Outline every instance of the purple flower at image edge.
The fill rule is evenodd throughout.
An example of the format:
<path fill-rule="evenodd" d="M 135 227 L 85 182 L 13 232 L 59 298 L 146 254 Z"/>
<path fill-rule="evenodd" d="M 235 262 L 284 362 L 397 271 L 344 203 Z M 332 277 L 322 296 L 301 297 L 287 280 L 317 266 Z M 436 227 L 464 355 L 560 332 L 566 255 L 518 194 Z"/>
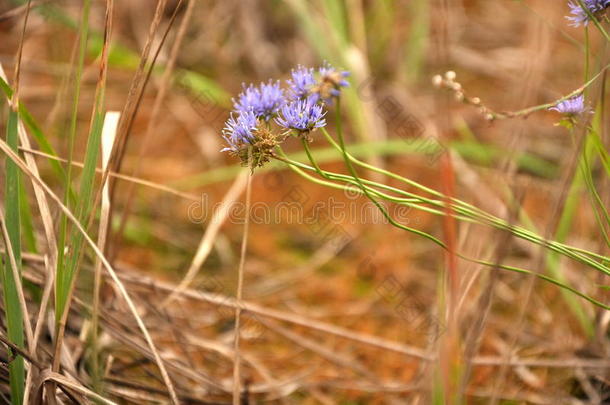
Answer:
<path fill-rule="evenodd" d="M 549 110 L 556 111 L 563 114 L 570 115 L 575 115 L 582 114 L 588 111 L 590 109 L 585 106 L 584 99 L 584 95 L 579 95 L 566 100 L 562 101 L 558 103 L 553 107 L 549 108 Z"/>
<path fill-rule="evenodd" d="M 325 113 L 321 105 L 308 98 L 309 99 L 296 100 L 289 103 L 282 107 L 280 114 L 276 121 L 277 124 L 284 128 L 301 132 L 307 132 L 326 126 Z"/>
<path fill-rule="evenodd" d="M 254 139 L 254 133 L 257 129 L 258 123 L 256 116 L 252 111 L 247 111 L 239 114 L 235 119 L 232 113 L 222 131 L 223 137 L 229 146 L 222 149 L 221 152 L 230 151 L 237 153 L 244 145 L 251 144 Z"/>
<path fill-rule="evenodd" d="M 570 9 L 570 16 L 565 17 L 570 21 L 570 25 L 574 27 L 578 27 L 582 25 L 587 25 L 591 19 L 588 13 L 583 8 L 577 0 L 572 0 L 567 3 Z M 586 7 L 590 14 L 594 14 L 604 10 L 610 6 L 610 0 L 582 0 L 582 4 Z"/>

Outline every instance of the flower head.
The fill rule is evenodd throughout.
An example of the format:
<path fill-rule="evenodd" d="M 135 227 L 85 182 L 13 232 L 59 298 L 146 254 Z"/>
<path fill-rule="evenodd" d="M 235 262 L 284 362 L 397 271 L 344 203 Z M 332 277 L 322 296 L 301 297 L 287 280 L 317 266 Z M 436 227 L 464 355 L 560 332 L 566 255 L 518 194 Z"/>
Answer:
<path fill-rule="evenodd" d="M 559 112 L 563 114 L 572 116 L 577 115 L 583 114 L 590 109 L 584 105 L 584 95 L 581 95 L 573 97 L 569 99 L 562 101 L 558 103 L 553 107 L 548 109 Z"/>
<path fill-rule="evenodd" d="M 339 71 L 327 62 L 325 62 L 323 66 L 318 69 L 321 80 L 315 90 L 322 100 L 330 104 L 333 97 L 338 97 L 340 94 L 340 89 L 343 87 L 349 87 L 349 82 L 345 79 L 351 74 L 347 71 Z"/>
<path fill-rule="evenodd" d="M 287 80 L 291 92 L 292 100 L 304 99 L 312 95 L 311 90 L 316 84 L 313 68 L 306 68 L 300 65 L 298 65 L 296 71 L 294 68 L 291 73 L 291 79 Z"/>
<path fill-rule="evenodd" d="M 221 150 L 226 151 L 239 158 L 244 166 L 248 166 L 253 170 L 257 167 L 263 166 L 273 155 L 273 150 L 278 144 L 276 136 L 266 126 L 260 126 L 255 114 L 251 111 L 241 112 L 235 119 L 232 113 L 227 121 L 222 132 L 224 138 L 229 146 Z"/>
<path fill-rule="evenodd" d="M 295 130 L 301 133 L 307 133 L 318 128 L 324 127 L 327 124 L 324 118 L 325 114 L 321 105 L 315 102 L 310 98 L 307 99 L 295 100 L 287 104 L 281 109 L 279 117 L 276 119 L 276 123 L 282 127 L 291 130 Z"/>
<path fill-rule="evenodd" d="M 255 114 L 251 111 L 240 112 L 236 119 L 232 113 L 222 131 L 223 137 L 229 146 L 221 150 L 237 153 L 246 146 L 253 143 L 258 126 L 258 122 Z"/>
<path fill-rule="evenodd" d="M 328 81 L 337 87 L 349 87 L 349 82 L 345 78 L 349 77 L 350 73 L 349 71 L 339 71 L 327 62 L 325 62 L 323 66 L 319 68 L 319 72 L 321 76 L 323 81 Z"/>
<path fill-rule="evenodd" d="M 568 2 L 571 16 L 565 17 L 570 21 L 570 25 L 574 27 L 578 27 L 582 25 L 587 25 L 590 20 L 591 20 L 590 15 L 598 13 L 604 10 L 610 6 L 610 0 L 582 0 L 582 5 L 587 9 L 585 10 L 577 0 Z M 589 10 L 588 14 L 586 10 Z"/>
<path fill-rule="evenodd" d="M 280 87 L 279 80 L 274 83 L 271 80 L 267 83 L 262 83 L 256 87 L 251 84 L 247 88 L 244 84 L 244 90 L 238 97 L 237 101 L 234 100 L 234 108 L 237 112 L 242 113 L 252 111 L 256 117 L 268 121 L 277 114 L 279 110 L 285 103 L 284 92 Z"/>

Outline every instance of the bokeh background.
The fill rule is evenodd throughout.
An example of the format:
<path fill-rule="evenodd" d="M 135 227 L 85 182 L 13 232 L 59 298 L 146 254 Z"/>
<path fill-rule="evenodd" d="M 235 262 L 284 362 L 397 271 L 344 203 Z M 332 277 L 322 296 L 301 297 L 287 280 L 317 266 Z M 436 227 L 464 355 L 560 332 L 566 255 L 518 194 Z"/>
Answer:
<path fill-rule="evenodd" d="M 106 252 L 125 280 L 169 367 L 185 403 L 226 403 L 230 398 L 234 313 L 221 302 L 235 294 L 243 226 L 246 169 L 224 152 L 221 131 L 242 84 L 286 79 L 296 65 L 318 67 L 325 61 L 351 72 L 350 87 L 343 92 L 342 114 L 346 136 L 355 155 L 441 192 L 452 177 L 454 195 L 502 218 L 512 218 L 514 200 L 523 208 L 532 224 L 556 240 L 608 255 L 582 182 L 569 183 L 576 146 L 554 112 L 543 110 L 525 117 L 489 122 L 479 109 L 456 100 L 451 92 L 433 87 L 432 76 L 451 70 L 469 97 L 477 97 L 494 111 L 513 111 L 555 100 L 583 85 L 585 30 L 568 27 L 566 1 L 404 0 L 232 0 L 180 1 L 168 0 L 151 45 L 155 51 L 167 31 L 125 144 L 119 173 L 140 180 L 114 180 L 112 225 Z M 260 307 L 260 313 L 247 312 L 242 337 L 244 403 L 330 404 L 457 403 L 604 403 L 609 399 L 607 313 L 579 299 L 566 299 L 559 288 L 526 276 L 457 261 L 459 280 L 455 325 L 447 325 L 447 254 L 427 240 L 389 226 L 366 198 L 311 183 L 277 161 L 255 171 L 252 186 L 252 211 L 245 271 L 244 300 Z M 68 156 L 67 131 L 71 108 L 75 48 L 81 1 L 34 1 L 24 41 L 19 95 L 61 157 Z M 146 403 L 165 400 L 162 381 L 122 301 L 110 284 L 103 289 L 106 392 L 121 403 Z M 156 0 L 115 1 L 106 98 L 106 109 L 122 111 L 155 15 Z M 458 223 L 456 247 L 466 255 L 494 260 L 503 244 L 508 262 L 541 272 L 550 271 L 548 259 L 574 287 L 586 292 L 605 281 L 564 259 L 550 258 L 537 247 L 478 224 Z M 88 47 L 79 105 L 76 160 L 82 162 L 98 75 L 106 2 L 92 1 Z M 4 0 L 0 2 L 0 61 L 11 79 L 22 29 L 23 3 Z M 387 205 L 403 223 L 444 239 L 446 218 Z M 88 353 L 81 335 L 87 310 L 75 305 L 70 345 L 77 378 L 87 381 L 88 369 L 77 361 Z M 314 133 L 312 147 L 324 169 L 346 172 L 340 155 Z M 590 29 L 591 69 L 607 63 L 607 50 L 598 33 Z M 92 257 L 85 257 L 77 294 L 85 303 L 90 294 Z M 167 306 L 160 304 L 188 273 L 190 295 L 179 296 Z M 290 138 L 283 147 L 293 158 L 306 161 L 300 143 Z M 57 187 L 48 159 L 37 157 L 44 178 Z M 610 194 L 607 178 L 599 179 L 598 189 L 607 207 Z M 401 188 L 405 185 L 370 172 L 362 174 Z M 228 215 L 218 214 L 222 199 L 234 202 Z M 569 212 L 553 210 L 558 201 L 567 201 Z M 332 134 L 335 122 L 333 111 L 327 117 Z M 196 296 L 205 291 L 216 303 Z M 33 255 L 32 274 L 40 273 Z M 216 229 L 212 215 L 223 217 Z"/>

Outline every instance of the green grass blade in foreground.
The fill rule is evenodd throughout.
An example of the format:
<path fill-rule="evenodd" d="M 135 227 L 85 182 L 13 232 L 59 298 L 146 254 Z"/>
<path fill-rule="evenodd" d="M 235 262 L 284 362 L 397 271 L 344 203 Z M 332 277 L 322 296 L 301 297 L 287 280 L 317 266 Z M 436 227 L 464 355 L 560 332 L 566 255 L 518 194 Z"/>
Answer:
<path fill-rule="evenodd" d="M 78 108 L 80 100 L 81 82 L 84 67 L 89 27 L 90 0 L 84 0 L 81 15 L 81 21 L 79 29 L 79 44 L 77 64 L 75 71 L 74 86 L 74 92 L 72 102 L 72 114 L 71 114 L 68 144 L 68 165 L 66 183 L 68 185 L 72 183 L 72 165 L 77 127 L 78 113 Z M 69 255 L 74 256 L 76 247 L 72 242 L 67 240 L 68 231 L 68 219 L 66 215 L 62 214 L 60 223 L 58 243 L 58 258 L 57 273 L 55 283 L 55 310 L 56 321 L 58 324 L 62 316 L 69 288 L 70 272 L 70 265 L 66 264 L 65 249 L 67 243 L 70 242 L 71 247 Z M 67 187 L 64 193 L 64 204 L 70 208 L 69 188 Z M 78 194 L 76 203 L 79 204 L 84 196 Z"/>
<path fill-rule="evenodd" d="M 21 264 L 21 239 L 19 189 L 20 177 L 19 170 L 15 163 L 7 158 L 5 166 L 6 183 L 5 188 L 5 213 L 6 226 L 13 254 L 20 271 Z M 9 341 L 24 349 L 23 314 L 19 302 L 19 298 L 17 290 L 17 284 L 10 267 L 10 262 L 6 254 L 3 260 L 4 264 L 2 268 L 3 284 L 7 331 Z M 23 400 L 25 376 L 24 359 L 17 355 L 9 364 L 9 376 L 11 391 L 11 403 L 21 405 Z M 18 134 L 18 114 L 11 109 L 9 113 L 7 128 L 7 143 L 14 151 L 18 150 L 19 141 Z"/>
<path fill-rule="evenodd" d="M 89 135 L 86 151 L 84 166 L 81 175 L 76 214 L 79 221 L 85 228 L 92 213 L 93 208 L 96 170 L 99 154 L 103 121 L 102 100 L 98 100 L 96 104 L 91 131 Z M 73 280 L 75 274 L 82 255 L 82 251 L 84 243 L 84 236 L 77 229 L 73 229 L 70 240 L 71 242 L 71 253 L 67 259 L 66 270 L 63 274 L 61 290 L 63 294 L 58 301 L 58 312 L 61 313 L 65 310 L 66 300 L 69 295 L 69 289 L 72 288 Z M 102 94 L 99 99 L 104 99 Z"/>
<path fill-rule="evenodd" d="M 19 102 L 19 117 L 25 125 L 31 132 L 40 148 L 44 152 L 50 155 L 57 157 L 57 154 L 51 145 L 47 138 L 34 118 L 22 102 Z M 58 161 L 50 160 L 50 165 L 64 186 L 65 186 L 66 176 L 64 169 Z M 7 100 L 11 100 L 13 93 L 13 89 L 0 77 L 0 87 L 4 93 Z"/>
<path fill-rule="evenodd" d="M 20 214 L 21 224 L 27 251 L 34 253 L 38 252 L 32 213 L 27 196 L 24 182 L 22 177 L 19 178 L 19 192 Z"/>

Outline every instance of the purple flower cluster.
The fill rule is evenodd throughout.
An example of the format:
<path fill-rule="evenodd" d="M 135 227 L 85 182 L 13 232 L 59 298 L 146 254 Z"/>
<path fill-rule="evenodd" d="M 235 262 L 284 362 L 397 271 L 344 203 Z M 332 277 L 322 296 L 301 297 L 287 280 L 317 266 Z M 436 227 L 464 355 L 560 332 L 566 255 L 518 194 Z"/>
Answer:
<path fill-rule="evenodd" d="M 548 109 L 567 115 L 572 116 L 582 114 L 590 110 L 585 106 L 584 99 L 584 95 L 579 95 L 566 100 L 560 102 L 553 107 Z"/>
<path fill-rule="evenodd" d="M 570 25 L 576 27 L 583 25 L 587 25 L 591 19 L 590 16 L 603 11 L 610 6 L 610 0 L 581 0 L 584 8 L 581 5 L 578 0 L 573 0 L 568 3 L 571 15 L 566 17 L 570 21 Z"/>
<path fill-rule="evenodd" d="M 286 80 L 287 92 L 282 89 L 279 81 L 262 83 L 257 86 L 244 84 L 242 92 L 233 100 L 234 108 L 222 132 L 224 138 L 229 146 L 222 150 L 240 154 L 248 145 L 256 147 L 257 143 L 269 146 L 271 130 L 270 123 L 274 122 L 287 132 L 303 135 L 326 125 L 324 107 L 332 104 L 333 99 L 340 96 L 342 88 L 349 86 L 348 80 L 349 72 L 339 70 L 326 63 L 316 71 L 312 68 L 307 68 L 300 65 L 292 70 L 290 78 Z"/>

